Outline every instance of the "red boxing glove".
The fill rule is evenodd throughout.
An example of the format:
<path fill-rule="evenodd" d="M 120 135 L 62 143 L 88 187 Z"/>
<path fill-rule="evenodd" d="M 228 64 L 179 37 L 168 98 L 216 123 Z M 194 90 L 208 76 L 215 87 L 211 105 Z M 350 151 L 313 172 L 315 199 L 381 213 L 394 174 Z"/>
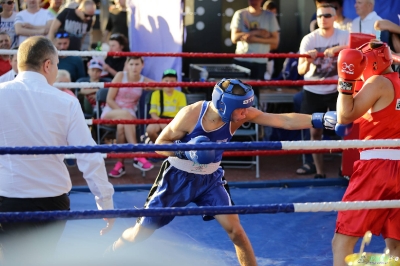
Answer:
<path fill-rule="evenodd" d="M 343 49 L 339 54 L 337 64 L 339 80 L 338 83 L 338 91 L 343 94 L 352 95 L 355 90 L 355 84 L 357 80 L 360 80 L 367 63 L 367 58 L 363 55 L 361 51 L 354 49 Z"/>

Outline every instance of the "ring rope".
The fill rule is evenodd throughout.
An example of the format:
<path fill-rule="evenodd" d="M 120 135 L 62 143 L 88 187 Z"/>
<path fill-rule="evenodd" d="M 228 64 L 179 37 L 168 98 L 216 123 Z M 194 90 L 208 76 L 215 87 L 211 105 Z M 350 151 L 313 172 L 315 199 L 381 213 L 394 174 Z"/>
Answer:
<path fill-rule="evenodd" d="M 325 150 L 322 149 L 318 150 L 270 150 L 264 151 L 260 150 L 254 151 L 228 151 L 223 153 L 223 157 L 256 156 L 261 156 L 284 155 L 304 154 L 311 153 L 338 153 L 342 151 L 342 149 L 337 149 Z M 160 158 L 165 159 L 167 156 L 155 153 L 144 153 L 137 152 L 133 153 L 103 153 L 101 154 L 104 159 L 133 159 L 138 157 L 151 158 Z M 76 154 L 65 154 L 64 159 L 76 159 Z"/>
<path fill-rule="evenodd" d="M 323 212 L 340 211 L 370 209 L 376 209 L 399 208 L 400 204 L 400 200 L 385 200 L 383 201 L 365 201 L 343 202 L 296 203 L 280 204 L 248 205 L 222 206 L 186 207 L 172 207 L 160 208 L 138 209 L 98 210 L 74 211 L 60 211 L 38 212 L 8 212 L 0 213 L 0 223 L 38 221 L 65 220 L 91 219 L 112 218 L 119 218 L 140 217 L 145 216 L 149 217 L 172 216 L 205 215 L 213 216 L 220 214 L 252 214 L 267 213 L 271 214 L 276 213 L 311 212 Z"/>
<path fill-rule="evenodd" d="M 170 57 L 203 58 L 295 58 L 306 57 L 310 58 L 310 55 L 306 54 L 286 53 L 256 53 L 246 54 L 224 53 L 210 53 L 188 52 L 175 53 L 161 52 L 118 52 L 96 51 L 68 51 L 64 50 L 62 51 L 58 51 L 58 56 L 70 56 L 93 57 L 105 57 L 109 56 L 132 57 Z M 0 49 L 0 55 L 12 55 L 17 54 L 17 50 Z M 324 57 L 324 53 L 318 53 L 316 57 Z"/>
<path fill-rule="evenodd" d="M 132 82 L 124 83 L 102 82 L 65 82 L 61 83 L 55 83 L 52 85 L 56 87 L 67 88 L 109 88 L 113 87 L 117 88 L 124 87 L 130 88 L 141 87 L 206 87 L 210 88 L 215 86 L 215 82 Z M 294 80 L 296 81 L 288 80 L 279 80 L 275 81 L 246 81 L 246 83 L 252 86 L 295 86 L 300 87 L 306 85 L 337 85 L 338 80 L 322 80 L 318 81 Z"/>
<path fill-rule="evenodd" d="M 178 150 L 182 151 L 199 150 L 297 150 L 302 149 L 306 150 L 323 149 L 327 150 L 338 149 L 382 148 L 396 148 L 400 147 L 400 139 L 394 139 L 390 140 L 349 140 L 327 141 L 269 141 L 247 142 L 242 142 L 216 143 L 212 142 L 208 143 L 190 144 L 186 143 L 172 144 L 130 144 L 83 146 L 55 146 L 15 147 L 0 147 L 0 155 L 11 154 L 27 155 L 46 154 L 84 153 L 128 152 L 159 151 L 174 151 Z"/>
<path fill-rule="evenodd" d="M 87 126 L 88 125 L 97 125 L 104 124 L 108 125 L 127 124 L 145 125 L 150 124 L 166 124 L 170 123 L 173 119 L 133 119 L 129 120 L 123 119 L 86 119 Z"/>

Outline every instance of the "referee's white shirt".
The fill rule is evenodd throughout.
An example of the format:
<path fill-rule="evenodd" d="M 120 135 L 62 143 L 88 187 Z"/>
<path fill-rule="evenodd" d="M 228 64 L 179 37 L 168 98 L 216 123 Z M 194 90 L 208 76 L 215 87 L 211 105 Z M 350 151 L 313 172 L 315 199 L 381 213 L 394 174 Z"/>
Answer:
<path fill-rule="evenodd" d="M 96 145 L 87 126 L 79 103 L 77 99 L 48 84 L 44 76 L 36 72 L 27 71 L 19 73 L 14 80 L 0 84 L 0 112 L 1 116 L 0 129 L 0 147 L 27 146 L 77 146 Z M 0 155 L 0 196 L 19 198 L 31 198 L 54 197 L 69 192 L 72 186 L 68 170 L 63 162 L 64 155 Z M 108 182 L 104 161 L 100 153 L 91 153 L 89 154 L 76 154 L 78 169 L 83 172 L 83 176 L 86 180 L 91 191 L 95 196 L 98 209 L 113 209 L 113 197 L 114 190 L 112 184 Z"/>

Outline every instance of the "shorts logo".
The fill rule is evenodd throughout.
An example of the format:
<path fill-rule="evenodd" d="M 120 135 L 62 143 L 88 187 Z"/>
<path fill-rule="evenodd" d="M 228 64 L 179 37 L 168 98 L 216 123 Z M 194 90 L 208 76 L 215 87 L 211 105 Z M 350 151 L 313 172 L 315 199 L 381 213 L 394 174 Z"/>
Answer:
<path fill-rule="evenodd" d="M 243 101 L 243 104 L 247 104 L 253 102 L 254 100 L 254 96 L 248 99 Z"/>
<path fill-rule="evenodd" d="M 345 62 L 343 62 L 342 65 L 342 69 L 341 71 L 348 74 L 354 74 L 354 65 L 352 64 L 348 64 Z"/>
<path fill-rule="evenodd" d="M 396 108 L 394 109 L 399 110 L 400 110 L 400 99 L 397 99 Z"/>

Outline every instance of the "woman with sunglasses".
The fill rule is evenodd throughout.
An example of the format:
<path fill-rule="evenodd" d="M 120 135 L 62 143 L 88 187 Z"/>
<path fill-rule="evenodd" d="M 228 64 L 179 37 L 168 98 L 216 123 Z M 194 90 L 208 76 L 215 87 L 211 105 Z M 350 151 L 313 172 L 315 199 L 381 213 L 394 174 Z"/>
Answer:
<path fill-rule="evenodd" d="M 115 56 L 109 56 L 105 58 L 104 71 L 108 72 L 108 74 L 104 77 L 110 78 L 114 78 L 114 77 L 119 71 L 123 71 L 125 66 L 126 61 L 125 57 Z M 108 43 L 109 47 L 109 52 L 130 52 L 127 38 L 122 34 L 118 33 L 116 33 L 111 35 Z"/>
<path fill-rule="evenodd" d="M 66 8 L 60 13 L 57 16 L 53 21 L 48 36 L 49 39 L 54 40 L 55 33 L 62 29 L 70 34 L 70 44 L 68 50 L 81 50 L 83 39 L 84 41 L 85 37 L 90 31 L 94 24 L 95 20 L 95 15 L 96 7 L 95 3 L 91 0 L 86 0 L 81 2 L 78 8 Z"/>
<path fill-rule="evenodd" d="M 17 37 L 15 31 L 14 23 L 17 12 L 14 11 L 14 1 L 8 1 L 2 0 L 0 3 L 2 7 L 3 11 L 0 14 L 0 19 L 1 23 L 0 24 L 0 32 L 6 32 L 10 37 L 12 44 L 11 42 L 11 47 L 12 47 L 16 46 L 17 42 Z"/>
<path fill-rule="evenodd" d="M 134 88 L 130 87 L 124 87 L 120 88 L 110 88 L 107 95 L 107 103 L 102 112 L 101 119 L 125 119 L 130 120 L 136 118 L 136 112 L 139 101 L 142 95 L 143 88 L 139 87 Z M 144 62 L 142 57 L 128 57 L 126 61 L 126 71 L 118 72 L 115 76 L 112 82 L 116 83 L 143 82 L 154 82 L 154 81 L 140 74 L 144 66 Z M 117 144 L 127 143 L 137 144 L 136 126 L 131 124 L 117 124 Z M 143 171 L 147 171 L 152 169 L 153 165 L 144 158 L 140 157 L 134 158 L 133 166 Z M 116 164 L 109 174 L 109 177 L 118 178 L 125 174 L 125 169 L 122 158 Z"/>

